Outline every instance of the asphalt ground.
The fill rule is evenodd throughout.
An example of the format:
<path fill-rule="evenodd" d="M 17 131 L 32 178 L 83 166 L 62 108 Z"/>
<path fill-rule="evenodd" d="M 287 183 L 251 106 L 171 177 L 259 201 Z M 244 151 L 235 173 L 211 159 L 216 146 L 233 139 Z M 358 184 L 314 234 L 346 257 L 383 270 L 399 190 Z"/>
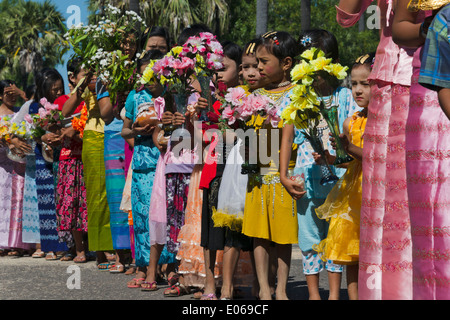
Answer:
<path fill-rule="evenodd" d="M 96 262 L 92 261 L 82 264 L 76 264 L 72 262 L 53 260 L 49 261 L 44 258 L 33 258 L 29 256 L 17 257 L 2 256 L 0 260 L 0 300 L 47 300 L 84 301 L 101 300 L 105 301 L 124 300 L 154 300 L 158 301 L 165 300 L 186 300 L 195 301 L 192 294 L 174 298 L 168 298 L 163 295 L 164 289 L 168 288 L 168 283 L 158 283 L 159 290 L 151 292 L 145 292 L 135 288 L 127 288 L 126 283 L 132 279 L 133 275 L 118 274 L 98 270 Z M 287 289 L 288 297 L 292 300 L 308 300 L 308 292 L 305 277 L 301 269 L 301 258 L 299 248 L 293 245 L 291 266 Z M 319 286 L 322 299 L 326 300 L 328 296 L 328 283 L 326 271 L 321 273 Z M 255 299 L 251 294 L 250 288 L 240 288 L 242 297 L 238 301 L 250 301 Z M 342 278 L 341 300 L 347 300 L 345 285 L 345 271 Z"/>

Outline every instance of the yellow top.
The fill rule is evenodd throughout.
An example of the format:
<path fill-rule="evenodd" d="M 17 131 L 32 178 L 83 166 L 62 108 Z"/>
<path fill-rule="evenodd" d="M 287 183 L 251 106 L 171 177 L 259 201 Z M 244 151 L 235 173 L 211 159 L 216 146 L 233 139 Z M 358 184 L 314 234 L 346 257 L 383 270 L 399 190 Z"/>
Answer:
<path fill-rule="evenodd" d="M 105 123 L 101 116 L 100 110 L 97 99 L 96 100 L 96 95 L 91 92 L 87 87 L 82 96 L 83 100 L 85 101 L 88 112 L 88 118 L 84 129 L 85 131 L 89 130 L 104 133 L 104 127 Z"/>

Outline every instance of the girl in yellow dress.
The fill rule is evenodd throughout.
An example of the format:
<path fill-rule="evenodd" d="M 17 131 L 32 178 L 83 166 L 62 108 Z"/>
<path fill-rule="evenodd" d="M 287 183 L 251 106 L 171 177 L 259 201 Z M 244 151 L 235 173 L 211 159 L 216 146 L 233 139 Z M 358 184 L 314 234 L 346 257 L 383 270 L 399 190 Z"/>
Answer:
<path fill-rule="evenodd" d="M 287 300 L 286 285 L 289 273 L 292 245 L 297 242 L 298 227 L 296 209 L 296 202 L 284 188 L 280 181 L 279 155 L 280 157 L 279 147 L 275 147 L 275 143 L 281 144 L 281 138 L 286 130 L 281 120 L 274 129 L 271 124 L 264 123 L 264 119 L 259 116 L 254 120 L 258 138 L 258 166 L 259 172 L 249 174 L 247 188 L 242 229 L 242 233 L 253 238 L 256 272 L 259 284 L 259 299 L 264 300 L 271 300 L 271 295 L 269 281 L 269 262 L 273 252 L 277 261 L 277 286 L 275 292 L 277 300 Z M 287 104 L 288 98 L 294 86 L 290 83 L 290 71 L 294 64 L 294 59 L 299 53 L 299 47 L 296 41 L 286 32 L 269 32 L 263 36 L 256 48 L 256 54 L 260 76 L 261 88 L 254 91 L 255 93 L 269 97 L 275 104 L 280 112 Z M 291 169 L 295 167 L 295 161 L 290 161 Z M 260 152 L 265 146 L 266 152 Z M 274 245 L 276 250 L 269 250 Z M 250 160 L 253 154 L 250 149 Z M 265 154 L 267 159 L 262 158 Z"/>
<path fill-rule="evenodd" d="M 347 265 L 347 284 L 349 299 L 356 300 L 358 296 L 357 285 L 358 276 L 360 212 L 362 199 L 362 160 L 363 136 L 367 118 L 367 108 L 370 97 L 370 86 L 367 79 L 371 71 L 373 56 L 368 54 L 357 59 L 351 71 L 352 94 L 356 102 L 363 110 L 355 112 L 352 116 L 346 119 L 343 126 L 344 132 L 340 137 L 347 151 L 354 159 L 349 164 L 346 172 L 328 195 L 323 205 L 316 209 L 316 213 L 319 218 L 328 220 L 330 224 L 327 237 L 314 247 L 315 251 L 323 253 L 322 259 L 331 260 L 337 264 Z"/>

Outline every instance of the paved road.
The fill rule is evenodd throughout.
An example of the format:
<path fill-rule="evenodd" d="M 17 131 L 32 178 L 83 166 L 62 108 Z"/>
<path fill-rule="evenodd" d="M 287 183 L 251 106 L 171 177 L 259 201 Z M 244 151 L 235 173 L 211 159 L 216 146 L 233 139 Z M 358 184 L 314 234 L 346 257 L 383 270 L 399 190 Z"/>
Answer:
<path fill-rule="evenodd" d="M 21 258 L 11 257 L 0 257 L 0 300 L 121 300 L 166 300 L 170 299 L 189 300 L 193 301 L 191 294 L 177 298 L 164 298 L 163 292 L 167 285 L 159 284 L 160 290 L 153 292 L 143 292 L 138 289 L 130 289 L 126 287 L 127 281 L 131 280 L 133 276 L 122 274 L 112 274 L 107 271 L 98 271 L 94 261 L 83 264 L 75 264 L 71 262 L 53 261 L 47 261 L 43 258 L 39 259 L 26 256 Z M 291 300 L 308 300 L 308 295 L 305 278 L 301 270 L 301 262 L 298 248 L 293 248 L 292 261 L 288 287 L 288 295 Z M 321 293 L 324 300 L 328 295 L 328 287 L 326 273 L 322 272 L 320 282 Z M 69 289 L 67 284 L 70 277 L 74 278 L 78 274 L 80 288 Z M 347 298 L 345 287 L 345 273 L 342 282 L 341 299 L 346 300 Z M 244 300 L 253 300 L 249 289 L 243 288 Z M 77 283 L 69 281 L 69 284 Z"/>

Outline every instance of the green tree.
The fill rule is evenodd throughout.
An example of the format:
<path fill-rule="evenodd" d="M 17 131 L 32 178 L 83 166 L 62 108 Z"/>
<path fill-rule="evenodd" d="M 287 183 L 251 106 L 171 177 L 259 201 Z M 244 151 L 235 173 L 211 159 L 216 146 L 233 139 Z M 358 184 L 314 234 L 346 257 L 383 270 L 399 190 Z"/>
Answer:
<path fill-rule="evenodd" d="M 183 28 L 196 23 L 202 23 L 207 25 L 217 34 L 222 34 L 227 30 L 229 19 L 229 9 L 227 1 L 222 0 L 139 0 L 139 13 L 148 26 L 162 26 L 168 29 L 172 38 L 176 39 Z M 90 23 L 98 22 L 102 7 L 106 4 L 110 4 L 122 10 L 130 10 L 131 8 L 137 0 L 131 0 L 121 1 L 115 0 L 111 1 L 99 0 L 89 0 L 89 6 L 90 14 L 89 19 Z"/>
<path fill-rule="evenodd" d="M 9 78 L 15 81 L 24 88 L 33 82 L 34 73 L 44 67 L 54 67 L 62 62 L 62 58 L 65 50 L 63 35 L 64 34 L 63 17 L 61 13 L 57 11 L 56 6 L 48 0 L 41 2 L 18 0 L 3 0 L 0 4 L 0 30 L 2 30 L 0 37 L 0 61 L 1 65 L 0 76 L 1 79 Z"/>

